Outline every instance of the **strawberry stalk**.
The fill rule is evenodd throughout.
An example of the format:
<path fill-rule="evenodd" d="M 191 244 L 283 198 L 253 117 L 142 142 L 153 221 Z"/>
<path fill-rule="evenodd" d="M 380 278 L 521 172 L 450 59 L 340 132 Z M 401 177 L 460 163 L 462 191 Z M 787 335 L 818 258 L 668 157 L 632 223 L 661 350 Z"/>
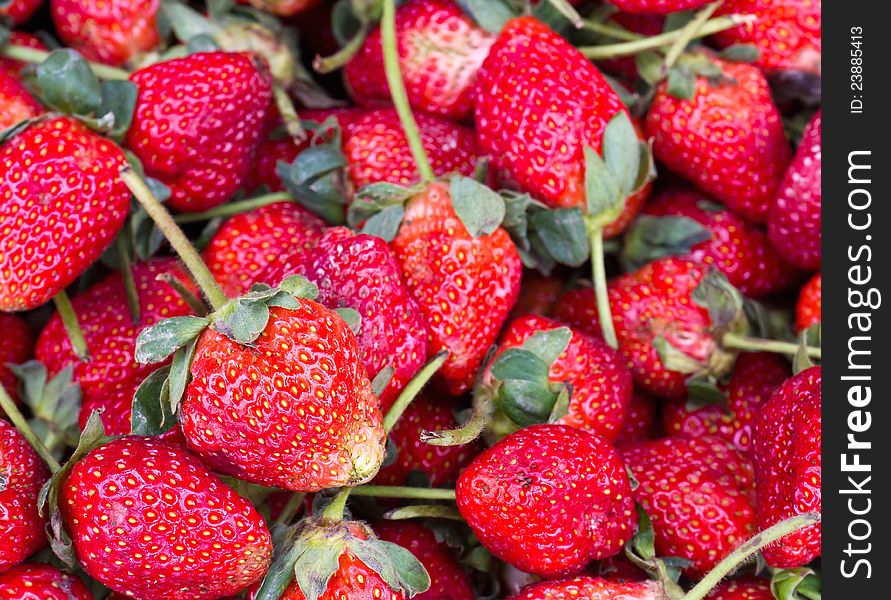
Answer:
<path fill-rule="evenodd" d="M 748 560 L 761 549 L 777 541 L 787 535 L 821 521 L 821 515 L 815 512 L 811 512 L 786 519 L 759 533 L 737 548 L 722 560 L 691 589 L 681 600 L 702 600 L 717 586 L 719 582 L 734 571 Z"/>
<path fill-rule="evenodd" d="M 117 237 L 115 242 L 119 261 L 120 272 L 122 276 L 124 285 L 126 298 L 130 314 L 132 324 L 139 325 L 140 321 L 140 305 L 134 277 L 132 271 L 132 266 L 128 249 L 129 245 L 129 238 L 130 224 L 128 219 L 124 225 Z"/>
<path fill-rule="evenodd" d="M 729 332 L 722 336 L 721 343 L 722 347 L 746 351 L 763 351 L 786 355 L 793 356 L 802 348 L 801 344 L 797 343 L 775 340 L 749 337 Z M 811 358 L 821 359 L 821 347 L 805 346 L 807 355 Z"/>
<path fill-rule="evenodd" d="M 20 433 L 32 447 L 38 455 L 46 464 L 52 473 L 59 471 L 61 466 L 41 439 L 37 436 L 2 385 L 0 385 L 0 408 Z"/>
<path fill-rule="evenodd" d="M 437 446 L 456 446 L 468 444 L 479 437 L 485 429 L 489 422 L 495 409 L 494 401 L 488 390 L 484 389 L 480 384 L 474 393 L 471 416 L 461 427 L 455 429 L 431 431 L 423 430 L 420 435 L 420 439 L 429 444 Z"/>
<path fill-rule="evenodd" d="M 366 38 L 369 31 L 369 23 L 362 23 L 358 31 L 346 44 L 333 54 L 327 57 L 316 56 L 313 62 L 313 67 L 315 71 L 321 74 L 325 74 L 330 73 L 342 67 L 352 59 L 361 48 Z"/>
<path fill-rule="evenodd" d="M 0 48 L 0 55 L 26 63 L 33 64 L 38 64 L 42 62 L 51 55 L 49 51 L 41 50 L 18 45 L 11 44 Z M 87 61 L 87 63 L 95 75 L 100 79 L 113 80 L 127 80 L 130 76 L 130 72 L 126 70 L 98 63 Z"/>
<path fill-rule="evenodd" d="M 207 221 L 216 218 L 232 216 L 238 214 L 279 202 L 289 201 L 293 202 L 295 198 L 286 192 L 275 192 L 251 198 L 228 203 L 216 207 L 203 212 L 195 213 L 186 213 L 175 215 L 172 219 L 178 224 L 186 224 Z"/>
<path fill-rule="evenodd" d="M 595 295 L 598 313 L 598 319 L 604 341 L 613 349 L 618 349 L 618 343 L 608 297 L 608 290 L 605 267 L 603 230 L 600 226 L 592 226 L 589 221 L 588 233 L 591 249 L 592 282 Z"/>
<path fill-rule="evenodd" d="M 323 520 L 332 521 L 342 521 L 347 500 L 353 488 L 344 488 L 338 492 L 336 496 L 332 500 L 325 508 L 320 515 Z"/>
<path fill-rule="evenodd" d="M 302 124 L 292 100 L 285 89 L 277 83 L 273 85 L 273 98 L 288 134 L 298 142 L 304 141 L 308 135 Z"/>
<path fill-rule="evenodd" d="M 457 510 L 453 506 L 437 505 L 410 505 L 391 510 L 384 514 L 384 518 L 390 520 L 401 520 L 417 518 L 435 518 L 453 520 L 463 520 Z"/>
<path fill-rule="evenodd" d="M 406 386 L 399 395 L 384 418 L 383 422 L 383 426 L 386 433 L 390 433 L 404 412 L 420 391 L 443 364 L 450 354 L 446 351 L 441 351 L 434 356 L 412 379 Z"/>
<path fill-rule="evenodd" d="M 65 290 L 62 290 L 52 298 L 74 352 L 81 362 L 89 362 L 90 358 L 86 340 L 78 322 L 77 316 L 71 303 L 69 296 Z"/>
<path fill-rule="evenodd" d="M 666 54 L 662 67 L 662 73 L 667 74 L 671 68 L 680 57 L 687 46 L 697 34 L 724 0 L 720 0 L 707 5 L 694 16 L 689 23 L 679 30 L 679 36 L 673 43 Z"/>
<path fill-rule="evenodd" d="M 454 489 L 424 488 L 401 486 L 367 485 L 363 485 L 351 489 L 351 494 L 355 496 L 364 496 L 394 498 L 432 500 L 447 500 L 454 501 L 456 497 Z"/>
<path fill-rule="evenodd" d="M 185 265 L 214 310 L 220 309 L 227 301 L 225 294 L 191 243 L 169 213 L 153 194 L 148 187 L 143 179 L 128 166 L 121 168 L 120 177 L 133 194 L 136 199 L 159 228 Z"/>

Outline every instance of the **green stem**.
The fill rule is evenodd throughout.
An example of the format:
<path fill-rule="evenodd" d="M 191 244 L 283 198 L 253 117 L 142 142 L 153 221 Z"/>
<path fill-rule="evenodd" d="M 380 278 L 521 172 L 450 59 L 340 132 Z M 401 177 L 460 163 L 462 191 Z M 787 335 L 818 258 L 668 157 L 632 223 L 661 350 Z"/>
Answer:
<path fill-rule="evenodd" d="M 440 368 L 449 356 L 448 351 L 441 351 L 434 356 L 411 380 L 402 391 L 397 398 L 384 418 L 383 422 L 383 426 L 386 433 L 390 433 L 406 409 L 430 379 Z"/>
<path fill-rule="evenodd" d="M 203 212 L 178 214 L 173 217 L 174 221 L 179 224 L 186 224 L 207 221 L 216 218 L 232 216 L 275 203 L 287 201 L 294 202 L 293 196 L 286 192 L 276 192 L 238 201 L 227 203 Z"/>
<path fill-rule="evenodd" d="M 574 7 L 566 0 L 548 0 L 549 3 L 562 15 L 567 18 L 576 29 L 581 29 L 584 25 L 584 21 Z"/>
<path fill-rule="evenodd" d="M 748 351 L 763 351 L 786 355 L 793 356 L 801 349 L 801 345 L 797 343 L 744 336 L 729 332 L 724 334 L 721 340 L 721 345 L 726 348 Z M 817 359 L 821 359 L 821 347 L 806 346 L 806 350 L 809 357 Z"/>
<path fill-rule="evenodd" d="M 737 548 L 721 561 L 683 597 L 683 600 L 703 600 L 721 580 L 731 573 L 762 548 L 775 542 L 785 536 L 806 527 L 820 522 L 822 516 L 818 513 L 812 512 L 789 518 L 759 533 Z"/>
<path fill-rule="evenodd" d="M 42 63 L 52 52 L 18 45 L 8 45 L 0 49 L 0 55 L 17 60 L 22 62 L 34 64 Z M 101 79 L 114 80 L 125 80 L 129 79 L 131 73 L 126 70 L 98 63 L 86 61 L 87 63 L 96 76 Z"/>
<path fill-rule="evenodd" d="M 275 103 L 284 124 L 287 132 L 292 138 L 298 142 L 304 141 L 307 137 L 307 133 L 303 126 L 292 100 L 285 89 L 280 84 L 273 84 L 273 95 Z"/>
<path fill-rule="evenodd" d="M 400 69 L 395 28 L 395 0 L 383 0 L 380 27 L 382 48 L 386 78 L 394 106 L 397 112 L 410 148 L 413 157 L 423 182 L 434 181 L 435 175 L 424 149 L 417 123 L 412 113 Z"/>
<path fill-rule="evenodd" d="M 325 74 L 330 73 L 337 69 L 342 67 L 354 57 L 361 48 L 367 36 L 369 29 L 368 23 L 363 23 L 355 35 L 342 47 L 335 53 L 327 57 L 316 56 L 313 62 L 313 67 L 315 71 L 321 74 Z"/>
<path fill-rule="evenodd" d="M 63 289 L 54 296 L 53 300 L 73 350 L 78 359 L 82 362 L 89 362 L 90 358 L 89 351 L 85 338 L 67 292 Z"/>
<path fill-rule="evenodd" d="M 12 423 L 20 433 L 33 448 L 38 455 L 47 465 L 53 473 L 57 472 L 61 467 L 50 451 L 34 432 L 5 389 L 1 384 L 0 386 L 0 407 Z"/>
<path fill-rule="evenodd" d="M 610 347 L 617 349 L 618 343 L 609 302 L 604 257 L 604 244 L 602 227 L 589 226 L 588 231 L 591 249 L 592 282 L 595 295 L 599 322 L 603 338 Z"/>
<path fill-rule="evenodd" d="M 343 519 L 343 515 L 348 497 L 355 488 L 342 488 L 320 515 L 323 520 L 334 521 L 340 521 Z"/>
<path fill-rule="evenodd" d="M 125 166 L 120 173 L 121 178 L 161 231 L 189 270 L 197 284 L 205 295 L 214 310 L 220 309 L 227 300 L 225 294 L 191 243 L 164 207 L 152 193 L 142 178 L 129 167 Z"/>
<path fill-rule="evenodd" d="M 675 63 L 688 45 L 721 4 L 724 0 L 720 0 L 709 4 L 699 11 L 688 24 L 679 30 L 679 34 L 677 38 L 673 43 L 666 54 L 662 67 L 663 74 L 667 74 L 670 69 Z"/>
<path fill-rule="evenodd" d="M 411 505 L 391 510 L 384 514 L 384 518 L 390 520 L 401 520 L 417 518 L 435 518 L 455 520 L 461 520 L 462 518 L 455 507 L 443 505 Z"/>
<path fill-rule="evenodd" d="M 478 384 L 474 391 L 472 411 L 470 418 L 460 427 L 454 429 L 433 431 L 423 430 L 419 436 L 422 441 L 435 446 L 456 446 L 468 444 L 478 438 L 488 425 L 495 408 L 491 392 L 483 384 Z"/>
<path fill-rule="evenodd" d="M 120 270 L 124 283 L 126 299 L 130 313 L 131 321 L 133 325 L 139 325 L 140 321 L 140 303 L 132 268 L 129 251 L 129 239 L 130 223 L 128 218 L 116 239 L 116 250 L 118 255 Z"/>
<path fill-rule="evenodd" d="M 302 504 L 305 498 L 305 493 L 297 492 L 295 493 L 291 493 L 286 503 L 270 529 L 271 529 L 276 525 L 287 525 L 292 519 Z"/>
<path fill-rule="evenodd" d="M 394 498 L 436 500 L 455 500 L 455 491 L 451 489 L 406 487 L 402 486 L 365 485 L 352 488 L 352 496 L 364 496 Z"/>

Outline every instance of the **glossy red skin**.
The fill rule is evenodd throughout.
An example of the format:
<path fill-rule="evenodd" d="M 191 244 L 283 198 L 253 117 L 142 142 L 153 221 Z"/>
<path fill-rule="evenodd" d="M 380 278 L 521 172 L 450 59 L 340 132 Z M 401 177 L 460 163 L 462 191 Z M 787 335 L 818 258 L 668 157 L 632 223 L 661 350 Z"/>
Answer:
<path fill-rule="evenodd" d="M 450 551 L 443 543 L 438 542 L 432 531 L 418 524 L 411 522 L 386 521 L 371 525 L 380 539 L 399 545 L 410 550 L 423 565 L 432 579 L 429 590 L 413 597 L 416 600 L 474 600 L 475 596 L 469 577 Z"/>
<path fill-rule="evenodd" d="M 478 26 L 454 3 L 447 0 L 412 0 L 398 7 L 396 14 L 396 37 L 400 68 L 410 103 L 417 110 L 462 122 L 471 116 L 473 108 L 473 87 L 477 73 L 495 40 L 495 36 Z M 359 51 L 344 68 L 345 81 L 355 101 L 362 105 L 391 104 L 391 98 L 385 74 L 379 27 L 369 35 Z"/>
<path fill-rule="evenodd" d="M 49 565 L 40 563 L 26 563 L 14 567 L 0 577 L 0 599 L 11 600 L 93 600 L 93 596 L 80 580 Z"/>
<path fill-rule="evenodd" d="M 267 326 L 252 346 L 242 346 L 210 327 L 200 335 L 191 367 L 191 378 L 181 409 L 182 428 L 190 449 L 215 471 L 258 484 L 305 492 L 362 483 L 374 477 L 385 455 L 385 437 L 379 405 L 363 367 L 357 342 L 347 325 L 336 313 L 313 301 L 300 299 L 296 309 L 271 308 Z"/>
<path fill-rule="evenodd" d="M 743 578 L 729 580 L 718 585 L 707 597 L 710 600 L 774 600 L 774 596 L 770 590 L 770 580 L 752 577 L 741 577 Z"/>
<path fill-rule="evenodd" d="M 162 258 L 132 265 L 132 270 L 140 305 L 140 319 L 138 325 L 133 324 L 128 307 L 124 282 L 121 273 L 113 273 L 73 299 L 72 304 L 92 359 L 84 363 L 75 355 L 60 317 L 56 312 L 39 335 L 35 352 L 37 358 L 47 366 L 49 374 L 53 376 L 69 365 L 74 366 L 73 376 L 80 386 L 82 395 L 79 421 L 83 427 L 93 410 L 101 410 L 107 435 L 121 435 L 129 433 L 131 407 L 135 391 L 145 378 L 158 368 L 159 364 L 138 364 L 134 357 L 136 338 L 144 328 L 166 318 L 191 314 L 192 310 L 169 284 L 156 280 L 159 275 L 172 274 L 197 294 L 197 290 L 173 259 Z"/>
<path fill-rule="evenodd" d="M 618 447 L 628 444 L 657 438 L 661 433 L 658 420 L 659 406 L 657 399 L 645 393 L 635 390 L 630 399 L 625 420 L 614 443 Z"/>
<path fill-rule="evenodd" d="M 756 420 L 754 438 L 755 471 L 758 506 L 758 527 L 763 530 L 787 518 L 812 511 L 821 512 L 821 387 L 822 369 L 818 366 L 807 369 L 787 380 L 763 407 Z M 780 568 L 803 566 L 821 554 L 821 524 L 817 523 L 784 537 L 777 543 L 763 549 L 762 553 L 768 565 Z"/>
<path fill-rule="evenodd" d="M 646 119 L 647 134 L 653 138 L 653 150 L 656 157 L 672 171 L 684 177 L 745 218 L 755 222 L 765 222 L 791 155 L 779 113 L 773 101 L 767 81 L 759 69 L 745 63 L 732 63 L 713 59 L 731 80 L 712 86 L 705 77 L 697 77 L 694 98 L 682 100 L 669 95 L 665 82 L 659 86 Z"/>
<path fill-rule="evenodd" d="M 39 38 L 30 33 L 18 31 L 10 31 L 8 43 L 11 45 L 21 46 L 41 50 L 46 50 L 47 48 Z M 5 72 L 11 76 L 18 77 L 22 68 L 26 67 L 25 63 L 6 57 L 0 57 L 0 72 Z M 0 9 L 0 14 L 2 14 L 2 9 Z"/>
<path fill-rule="evenodd" d="M 432 431 L 458 428 L 459 425 L 454 413 L 457 405 L 453 399 L 430 392 L 423 392 L 419 397 L 413 400 L 389 434 L 390 439 L 398 451 L 395 462 L 382 468 L 375 479 L 376 484 L 401 486 L 406 484 L 412 472 L 422 472 L 431 487 L 439 487 L 457 480 L 459 474 L 480 450 L 479 444 L 475 442 L 458 446 L 435 446 L 421 440 L 420 434 L 424 431 Z"/>
<path fill-rule="evenodd" d="M 572 390 L 567 414 L 555 422 L 599 434 L 611 442 L 617 437 L 624 421 L 633 390 L 631 375 L 618 352 L 610 348 L 602 339 L 574 330 L 571 335 L 567 349 L 550 365 L 549 376 L 551 382 L 568 384 Z M 536 333 L 555 329 L 562 326 L 560 322 L 540 316 L 528 315 L 512 322 L 505 330 L 499 348 L 499 353 L 509 348 L 519 347 Z"/>
<path fill-rule="evenodd" d="M 802 288 L 796 306 L 796 330 L 801 331 L 821 322 L 822 306 L 821 296 L 822 284 L 822 280 L 821 273 L 817 272 Z"/>
<path fill-rule="evenodd" d="M 44 0 L 11 0 L 7 6 L 0 7 L 0 17 L 8 17 L 11 21 L 13 25 L 21 24 L 27 21 L 40 6 Z"/>
<path fill-rule="evenodd" d="M 822 133 L 822 112 L 818 111 L 804 131 L 800 145 L 777 193 L 768 224 L 768 234 L 771 242 L 780 254 L 791 264 L 810 271 L 818 270 L 821 265 L 822 222 L 821 217 L 821 188 L 822 162 L 821 157 Z"/>
<path fill-rule="evenodd" d="M 4 70 L 0 70 L 0 130 L 11 127 L 26 119 L 32 118 L 44 112 L 42 108 L 16 76 L 8 74 Z"/>
<path fill-rule="evenodd" d="M 638 582 L 618 583 L 609 581 L 601 578 L 588 576 L 579 576 L 573 579 L 541 582 L 524 588 L 519 594 L 511 596 L 510 600 L 575 600 L 579 599 L 590 600 L 665 600 L 667 597 L 656 582 Z"/>
<path fill-rule="evenodd" d="M 761 353 L 741 353 L 737 358 L 734 369 L 724 390 L 727 395 L 727 406 L 714 405 L 688 410 L 685 399 L 664 403 L 662 412 L 665 431 L 670 435 L 684 435 L 690 437 L 698 437 L 709 435 L 722 437 L 733 444 L 740 451 L 748 453 L 752 450 L 754 422 L 762 406 L 790 375 L 789 363 L 778 355 L 761 351 Z"/>
<path fill-rule="evenodd" d="M 0 330 L 3 334 L 0 338 L 0 383 L 14 401 L 18 400 L 17 396 L 18 378 L 6 365 L 11 364 L 20 364 L 32 358 L 34 350 L 34 336 L 30 328 L 23 318 L 13 314 L 0 313 Z"/>
<path fill-rule="evenodd" d="M 320 218 L 294 202 L 279 202 L 236 215 L 226 221 L 214 235 L 203 252 L 204 261 L 229 298 L 247 293 L 254 283 L 277 283 L 265 280 L 269 269 L 287 257 L 300 256 L 314 248 L 322 234 L 325 224 Z"/>
<path fill-rule="evenodd" d="M 119 169 L 126 164 L 123 154 L 112 142 L 91 132 L 79 122 L 69 117 L 58 117 L 33 124 L 0 147 L 0 231 L 5 233 L 0 239 L 0 311 L 28 310 L 43 304 L 73 281 L 98 258 L 115 237 L 129 211 L 130 193 L 119 177 Z"/>
<path fill-rule="evenodd" d="M 702 575 L 734 549 L 753 535 L 755 526 L 754 481 L 752 466 L 746 457 L 725 440 L 715 437 L 686 438 L 682 437 L 668 437 L 660 440 L 635 444 L 621 449 L 626 464 L 640 484 L 634 492 L 634 497 L 651 518 L 655 534 L 656 553 L 660 556 L 676 556 L 692 561 L 688 571 L 693 575 Z"/>
<path fill-rule="evenodd" d="M 262 10 L 267 11 L 280 16 L 292 16 L 304 11 L 318 3 L 320 0 L 238 0 L 243 4 L 249 4 Z"/>
<path fill-rule="evenodd" d="M 634 532 L 635 515 L 630 484 L 623 462 L 613 447 L 600 436 L 562 425 L 546 424 L 528 427 L 509 435 L 478 456 L 459 478 L 456 489 L 458 509 L 482 544 L 494 555 L 523 571 L 549 577 L 567 576 L 576 573 L 593 560 L 617 554 Z"/>
<path fill-rule="evenodd" d="M 116 591 L 137 597 L 183 599 L 211 599 L 236 593 L 262 578 L 269 566 L 272 551 L 270 534 L 263 520 L 250 503 L 221 481 L 194 456 L 174 445 L 151 438 L 129 436 L 113 440 L 91 451 L 65 475 L 59 489 L 59 506 L 66 529 L 71 537 L 80 564 L 89 575 Z"/>
<path fill-rule="evenodd" d="M 665 216 L 680 216 L 689 218 L 703 225 L 711 234 L 711 239 L 695 244 L 686 256 L 695 261 L 715 267 L 727 276 L 728 280 L 748 298 L 758 298 L 776 293 L 789 288 L 798 280 L 798 272 L 781 258 L 762 230 L 740 218 L 728 209 L 714 211 L 700 204 L 709 200 L 695 189 L 673 188 L 659 194 L 644 208 L 644 214 L 660 217 Z"/>
<path fill-rule="evenodd" d="M 271 78 L 265 65 L 252 55 L 241 53 L 208 52 L 195 54 L 154 64 L 135 72 L 130 79 L 140 87 L 132 125 L 126 135 L 126 144 L 142 162 L 147 174 L 165 183 L 172 190 L 167 205 L 178 211 L 203 211 L 225 202 L 242 186 L 263 131 L 263 124 L 272 99 Z"/>
<path fill-rule="evenodd" d="M 451 395 L 459 395 L 469 390 L 490 346 L 496 341 L 499 332 L 518 295 L 522 268 L 520 257 L 508 234 L 501 227 L 491 234 L 472 238 L 453 210 L 448 186 L 440 181 L 428 185 L 425 190 L 409 200 L 401 227 L 391 245 L 401 265 L 405 283 L 420 305 L 427 324 L 429 356 L 448 349 L 450 355 L 438 373 Z"/>
<path fill-rule="evenodd" d="M 625 12 L 629 13 L 647 15 L 667 15 L 671 13 L 695 9 L 699 8 L 708 4 L 708 0 L 610 0 L 610 4 Z"/>
<path fill-rule="evenodd" d="M 121 65 L 158 46 L 160 41 L 156 20 L 160 0 L 50 0 L 50 14 L 56 30 L 63 43 L 81 53 L 87 60 L 96 61 L 116 66 Z"/>
<path fill-rule="evenodd" d="M 736 44 L 753 44 L 759 49 L 759 57 L 752 63 L 768 72 L 791 70 L 820 74 L 822 45 L 821 32 L 821 0 L 728 0 L 719 7 L 714 15 L 733 14 L 755 15 L 757 19 L 752 23 L 718 33 L 713 38 L 721 48 Z"/>
<path fill-rule="evenodd" d="M 0 478 L 5 482 L 0 492 L 0 535 L 4 541 L 0 548 L 0 573 L 21 562 L 38 550 L 46 546 L 45 519 L 38 514 L 38 493 L 49 476 L 47 468 L 29 444 L 13 426 L 0 418 Z"/>

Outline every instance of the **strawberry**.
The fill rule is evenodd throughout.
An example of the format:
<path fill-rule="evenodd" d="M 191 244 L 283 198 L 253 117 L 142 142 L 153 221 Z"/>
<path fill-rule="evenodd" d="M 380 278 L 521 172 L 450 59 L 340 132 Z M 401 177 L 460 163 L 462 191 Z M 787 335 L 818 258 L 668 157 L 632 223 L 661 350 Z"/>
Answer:
<path fill-rule="evenodd" d="M 779 187 L 769 218 L 768 233 L 771 242 L 783 258 L 792 264 L 806 270 L 818 270 L 821 265 L 821 164 L 822 112 L 818 111 L 805 129 L 797 152 Z"/>
<path fill-rule="evenodd" d="M 708 3 L 708 0 L 609 0 L 611 4 L 620 10 L 628 13 L 646 15 L 666 15 L 677 12 L 700 8 Z"/>
<path fill-rule="evenodd" d="M 774 196 L 789 160 L 790 152 L 779 113 L 773 101 L 768 83 L 758 68 L 742 63 L 733 63 L 712 59 L 725 75 L 720 82 L 712 82 L 702 76 L 696 78 L 695 89 L 690 99 L 676 98 L 670 94 L 666 82 L 659 86 L 647 115 L 646 126 L 648 135 L 653 138 L 653 154 L 671 170 L 683 176 L 745 218 L 757 222 L 765 222 Z"/>
<path fill-rule="evenodd" d="M 9 600 L 93 600 L 93 596 L 80 580 L 49 565 L 38 563 L 26 563 L 14 567 L 0 576 L 0 599 Z"/>
<path fill-rule="evenodd" d="M 29 326 L 21 317 L 12 314 L 0 313 L 0 331 L 4 332 L 0 340 L 0 384 L 15 401 L 17 397 L 18 378 L 6 365 L 11 364 L 17 365 L 23 363 L 33 356 L 34 346 L 34 337 Z"/>
<path fill-rule="evenodd" d="M 254 153 L 261 137 L 264 120 L 272 98 L 271 78 L 265 65 L 256 56 L 240 53 L 209 52 L 196 54 L 153 64 L 134 73 L 130 78 L 139 88 L 133 122 L 127 133 L 126 144 L 142 162 L 147 174 L 160 180 L 172 190 L 168 205 L 180 211 L 203 211 L 225 202 L 243 184 Z"/>
<path fill-rule="evenodd" d="M 4 130 L 17 124 L 24 120 L 33 118 L 42 113 L 43 109 L 40 105 L 31 95 L 21 82 L 13 75 L 8 74 L 0 69 L 0 130 Z"/>
<path fill-rule="evenodd" d="M 247 292 L 254 283 L 261 282 L 258 277 L 279 261 L 291 256 L 300 257 L 315 246 L 322 234 L 325 222 L 294 202 L 279 202 L 233 216 L 223 224 L 210 240 L 203 253 L 206 264 L 227 295 L 236 296 Z"/>
<path fill-rule="evenodd" d="M 636 565 L 624 554 L 617 554 L 615 556 L 599 561 L 596 568 L 597 575 L 611 582 L 623 583 L 628 582 L 642 582 L 648 579 L 647 572 Z"/>
<path fill-rule="evenodd" d="M 707 597 L 710 600 L 774 600 L 774 596 L 771 590 L 770 581 L 765 579 L 750 577 L 744 577 L 723 582 L 711 591 Z"/>
<path fill-rule="evenodd" d="M 608 581 L 597 577 L 585 576 L 579 576 L 573 579 L 558 581 L 548 581 L 531 585 L 525 588 L 518 594 L 510 597 L 510 600 L 574 600 L 578 599 L 591 600 L 666 600 L 667 596 L 659 583 L 653 582 L 632 582 L 620 583 Z"/>
<path fill-rule="evenodd" d="M 821 275 L 818 271 L 802 288 L 796 306 L 796 330 L 800 331 L 821 322 L 821 291 L 822 287 L 821 282 Z"/>
<path fill-rule="evenodd" d="M 57 32 L 64 43 L 80 52 L 86 59 L 113 65 L 121 65 L 158 46 L 160 41 L 156 18 L 159 8 L 160 0 L 50 0 L 50 14 Z"/>
<path fill-rule="evenodd" d="M 4 2 L 0 7 L 0 17 L 4 17 L 9 19 L 13 25 L 21 24 L 29 20 L 41 5 L 44 0 L 11 0 L 8 2 Z"/>
<path fill-rule="evenodd" d="M 531 426 L 509 435 L 477 457 L 461 475 L 456 488 L 458 509 L 481 543 L 494 555 L 521 570 L 549 577 L 576 573 L 592 560 L 616 554 L 633 533 L 635 518 L 630 483 L 623 464 L 614 448 L 600 436 L 562 425 L 546 424 Z"/>
<path fill-rule="evenodd" d="M 663 410 L 663 421 L 666 432 L 670 435 L 682 434 L 691 437 L 714 435 L 722 437 L 746 454 L 752 449 L 752 429 L 760 408 L 789 376 L 789 365 L 784 359 L 775 354 L 760 352 L 756 353 L 741 353 L 736 360 L 732 374 L 724 390 L 727 396 L 727 406 L 715 404 L 703 406 L 689 406 L 688 401 L 678 400 L 665 403 Z"/>
<path fill-rule="evenodd" d="M 423 191 L 409 200 L 401 227 L 391 245 L 401 265 L 405 283 L 420 305 L 427 324 L 428 357 L 447 349 L 451 354 L 439 372 L 451 394 L 457 395 L 469 390 L 490 345 L 495 342 L 500 329 L 517 298 L 522 270 L 520 257 L 508 234 L 501 228 L 475 238 L 471 236 L 453 208 L 449 189 L 444 183 L 430 183 Z"/>
<path fill-rule="evenodd" d="M 123 223 L 130 206 L 130 193 L 117 175 L 125 163 L 123 153 L 111 142 L 91 132 L 78 121 L 67 117 L 57 117 L 33 124 L 7 141 L 0 150 L 0 231 L 8 232 L 0 242 L 0 311 L 26 310 L 43 304 L 77 278 L 110 244 Z"/>
<path fill-rule="evenodd" d="M 702 575 L 754 533 L 754 477 L 751 465 L 744 455 L 723 439 L 714 437 L 669 437 L 661 440 L 640 443 L 622 448 L 622 455 L 629 469 L 639 483 L 633 495 L 649 516 L 655 533 L 655 547 L 658 555 L 679 557 L 690 561 L 690 571 Z"/>
<path fill-rule="evenodd" d="M 514 318 L 530 314 L 548 316 L 559 299 L 564 287 L 564 283 L 562 279 L 555 276 L 545 276 L 535 270 L 525 270 L 522 277 L 522 284 L 518 298 L 511 315 Z"/>
<path fill-rule="evenodd" d="M 38 514 L 38 495 L 49 474 L 45 465 L 22 435 L 5 420 L 0 419 L 0 478 L 3 482 L 0 492 L 0 533 L 4 542 L 0 548 L 0 573 L 21 562 L 29 556 L 46 545 L 47 541 L 44 529 L 45 519 Z"/>
<path fill-rule="evenodd" d="M 238 592 L 262 578 L 269 566 L 272 551 L 270 534 L 263 520 L 250 503 L 224 484 L 195 457 L 174 445 L 151 438 L 129 436 L 113 440 L 92 450 L 63 475 L 59 488 L 59 508 L 79 561 L 87 573 L 105 585 L 128 596 L 178 599 L 217 598 Z"/>
<path fill-rule="evenodd" d="M 396 40 L 400 69 L 412 107 L 420 111 L 463 122 L 470 116 L 473 108 L 473 87 L 476 75 L 496 37 L 478 26 L 464 14 L 457 4 L 447 0 L 410 0 L 396 10 Z M 385 75 L 380 30 L 376 28 L 365 40 L 360 50 L 345 67 L 344 74 L 346 84 L 357 103 L 367 105 L 390 103 L 390 93 Z"/>
<path fill-rule="evenodd" d="M 758 48 L 759 56 L 753 63 L 768 72 L 791 70 L 819 74 L 821 70 L 821 0 L 728 0 L 721 5 L 715 14 L 739 14 L 756 16 L 755 21 L 715 34 L 714 39 L 721 48 L 737 44 L 752 44 Z"/>
<path fill-rule="evenodd" d="M 48 50 L 43 42 L 37 37 L 30 33 L 18 31 L 10 31 L 8 41 L 9 45 L 13 45 L 40 50 Z M 2 56 L 0 56 L 0 72 L 4 71 L 11 76 L 18 77 L 21 71 L 26 65 L 19 61 Z M 0 8 L 0 14 L 2 14 L 2 8 Z"/>
<path fill-rule="evenodd" d="M 659 437 L 658 417 L 659 407 L 656 399 L 645 393 L 635 390 L 630 399 L 625 420 L 614 443 L 618 448 L 631 443 L 653 439 Z"/>
<path fill-rule="evenodd" d="M 280 16 L 292 16 L 302 12 L 315 5 L 320 0 L 238 0 L 243 4 L 249 4 L 262 10 L 267 11 Z"/>
<path fill-rule="evenodd" d="M 754 453 L 759 528 L 763 530 L 787 518 L 808 512 L 821 510 L 821 368 L 817 366 L 807 369 L 787 380 L 773 395 L 758 414 L 754 430 Z M 764 548 L 762 552 L 768 565 L 780 568 L 803 566 L 821 554 L 821 525 L 817 523 L 786 536 L 775 544 Z"/>
<path fill-rule="evenodd" d="M 70 364 L 74 366 L 74 377 L 80 384 L 82 395 L 79 425 L 84 426 L 93 410 L 100 410 L 108 434 L 119 435 L 130 433 L 130 413 L 134 394 L 140 383 L 158 366 L 138 364 L 133 356 L 138 333 L 144 328 L 166 318 L 190 314 L 192 310 L 170 285 L 157 279 L 161 275 L 172 275 L 188 288 L 194 288 L 185 274 L 172 259 L 156 259 L 148 262 L 134 264 L 132 270 L 140 306 L 139 322 L 134 324 L 128 306 L 123 276 L 119 273 L 113 273 L 73 299 L 72 304 L 91 355 L 90 362 L 82 362 L 76 357 L 59 315 L 55 314 L 38 336 L 36 357 L 46 365 L 50 374 L 54 375 Z"/>
<path fill-rule="evenodd" d="M 394 521 L 387 521 L 371 525 L 380 539 L 396 544 L 411 551 L 424 566 L 431 578 L 431 585 L 427 591 L 415 596 L 415 600 L 473 600 L 475 596 L 469 577 L 450 551 L 436 537 L 429 529 L 415 523 Z"/>

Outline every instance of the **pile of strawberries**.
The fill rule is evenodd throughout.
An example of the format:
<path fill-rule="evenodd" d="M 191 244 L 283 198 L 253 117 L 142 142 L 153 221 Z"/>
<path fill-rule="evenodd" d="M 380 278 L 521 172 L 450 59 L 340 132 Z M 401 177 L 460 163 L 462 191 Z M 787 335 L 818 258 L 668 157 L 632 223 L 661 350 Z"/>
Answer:
<path fill-rule="evenodd" d="M 396 7 L 394 0 L 7 0 L 0 3 L 0 416 L 0 598 L 24 600 L 335 599 L 813 600 L 820 597 L 821 425 L 821 223 L 820 0 L 408 0 Z"/>

